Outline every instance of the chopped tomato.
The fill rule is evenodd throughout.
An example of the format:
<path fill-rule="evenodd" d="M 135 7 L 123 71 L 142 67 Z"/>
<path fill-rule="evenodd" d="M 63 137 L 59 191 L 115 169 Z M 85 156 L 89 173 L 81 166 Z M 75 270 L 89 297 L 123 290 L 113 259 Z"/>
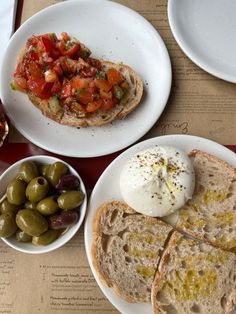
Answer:
<path fill-rule="evenodd" d="M 14 84 L 16 85 L 16 89 L 21 90 L 26 90 L 27 88 L 27 82 L 25 78 L 21 76 L 15 76 L 14 79 Z"/>
<path fill-rule="evenodd" d="M 81 90 L 77 90 L 76 97 L 80 103 L 84 104 L 85 105 L 93 101 L 94 98 L 92 93 L 87 89 L 83 89 Z"/>
<path fill-rule="evenodd" d="M 52 95 L 58 94 L 61 90 L 61 84 L 59 80 L 58 80 L 54 82 L 52 87 L 51 90 Z"/>
<path fill-rule="evenodd" d="M 109 92 L 111 90 L 112 86 L 108 81 L 104 79 L 99 78 L 94 80 L 95 86 L 105 92 Z"/>
<path fill-rule="evenodd" d="M 44 78 L 40 78 L 36 80 L 30 80 L 27 82 L 28 88 L 31 92 L 32 92 L 38 97 L 42 99 L 46 99 L 50 98 L 51 94 L 51 91 L 52 83 L 49 83 L 45 82 Z"/>
<path fill-rule="evenodd" d="M 89 65 L 92 65 L 90 66 L 97 68 L 100 72 L 102 69 L 102 65 L 100 61 L 100 60 L 93 58 L 89 58 L 86 60 Z"/>
<path fill-rule="evenodd" d="M 22 62 L 19 62 L 17 65 L 16 69 L 14 73 L 14 76 L 18 75 L 22 75 L 23 73 L 23 67 Z"/>
<path fill-rule="evenodd" d="M 61 39 L 65 41 L 69 41 L 70 39 L 70 37 L 67 32 L 62 32 L 61 35 Z"/>
<path fill-rule="evenodd" d="M 79 44 L 77 43 L 73 43 L 73 44 L 70 48 L 65 50 L 63 53 L 63 55 L 70 57 L 72 57 L 78 52 L 79 48 Z"/>
<path fill-rule="evenodd" d="M 33 61 L 38 61 L 39 59 L 39 57 L 38 52 L 37 54 L 34 50 L 30 50 L 26 55 L 28 59 L 32 60 Z"/>
<path fill-rule="evenodd" d="M 25 65 L 27 77 L 34 80 L 35 79 L 42 78 L 44 76 L 43 71 L 41 67 L 36 62 L 28 60 L 30 61 L 26 62 L 26 65 Z"/>
<path fill-rule="evenodd" d="M 71 43 L 67 49 L 67 43 L 66 45 L 64 41 L 61 41 L 57 43 L 57 47 L 59 50 L 62 56 L 63 55 L 68 57 L 72 57 L 75 56 L 79 49 L 79 43 Z"/>
<path fill-rule="evenodd" d="M 91 82 L 91 79 L 89 78 L 82 78 L 78 76 L 74 76 L 71 81 L 72 88 L 75 89 L 86 88 L 88 87 L 90 82 Z"/>
<path fill-rule="evenodd" d="M 86 111 L 90 113 L 97 111 L 103 104 L 103 100 L 102 99 L 98 99 L 88 103 L 86 107 Z"/>
<path fill-rule="evenodd" d="M 36 47 L 39 41 L 39 38 L 37 36 L 33 35 L 27 40 L 26 47 L 29 48 L 31 46 Z"/>
<path fill-rule="evenodd" d="M 107 92 L 106 92 L 102 90 L 100 90 L 100 97 L 103 99 L 112 99 L 113 96 L 111 91 Z"/>
<path fill-rule="evenodd" d="M 82 111 L 90 113 L 96 112 L 100 108 L 105 111 L 112 109 L 120 99 L 118 93 L 130 86 L 121 73 L 114 68 L 110 68 L 107 73 L 100 60 L 89 57 L 91 53 L 89 49 L 81 43 L 68 35 L 66 32 L 62 32 L 59 38 L 53 33 L 30 37 L 26 45 L 26 52 L 23 57 L 21 62 L 19 62 L 13 75 L 13 88 L 27 92 L 32 92 L 44 102 L 53 95 L 60 97 L 63 108 L 77 114 Z"/>
<path fill-rule="evenodd" d="M 72 96 L 72 87 L 70 82 L 63 82 L 61 93 L 61 98 L 65 99 Z"/>
<path fill-rule="evenodd" d="M 114 98 L 110 99 L 103 99 L 102 109 L 105 111 L 108 111 L 115 106 L 116 102 L 114 99 Z"/>
<path fill-rule="evenodd" d="M 63 54 L 66 49 L 66 45 L 64 41 L 60 41 L 56 43 L 56 47 L 57 47 L 61 54 L 62 56 Z"/>
<path fill-rule="evenodd" d="M 42 43 L 44 47 L 44 50 L 47 52 L 51 52 L 53 48 L 53 44 L 51 39 L 49 35 L 47 34 L 43 35 L 42 34 L 41 39 Z"/>
<path fill-rule="evenodd" d="M 88 67 L 85 67 L 80 70 L 80 74 L 84 77 L 94 77 L 97 73 L 98 70 L 94 67 L 90 66 L 86 66 Z"/>
<path fill-rule="evenodd" d="M 60 63 L 56 63 L 53 67 L 53 70 L 58 74 L 56 75 L 61 76 L 63 73 L 62 69 L 60 65 Z"/>
<path fill-rule="evenodd" d="M 124 78 L 121 73 L 114 68 L 109 68 L 107 72 L 107 76 L 108 80 L 111 85 L 115 85 L 119 84 L 124 81 Z"/>

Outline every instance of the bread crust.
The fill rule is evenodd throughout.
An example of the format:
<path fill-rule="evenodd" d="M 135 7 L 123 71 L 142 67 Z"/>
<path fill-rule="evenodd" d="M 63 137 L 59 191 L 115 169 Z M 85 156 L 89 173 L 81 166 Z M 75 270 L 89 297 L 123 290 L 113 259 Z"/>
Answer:
<path fill-rule="evenodd" d="M 160 314 L 158 305 L 156 297 L 157 294 L 161 289 L 163 285 L 165 280 L 164 275 L 164 268 L 166 264 L 167 264 L 172 250 L 175 248 L 176 244 L 181 237 L 180 233 L 176 231 L 175 230 L 172 234 L 164 251 L 161 259 L 156 273 L 153 282 L 151 292 L 151 300 L 153 307 L 154 313 L 156 314 Z"/>
<path fill-rule="evenodd" d="M 225 252 L 219 248 L 215 249 L 212 246 L 194 239 L 190 239 L 177 231 L 173 232 L 160 262 L 152 285 L 151 298 L 155 314 L 167 314 L 169 310 L 178 313 L 192 313 L 190 308 L 195 307 L 200 313 L 204 313 L 205 306 L 210 308 L 209 313 L 213 313 L 230 314 L 234 308 L 236 301 L 236 292 L 235 273 L 236 257 L 233 253 Z M 206 291 L 200 287 L 201 297 L 198 294 L 198 290 L 196 290 L 196 294 L 194 299 L 188 299 L 188 292 L 183 296 L 183 300 L 178 300 L 178 291 L 174 290 L 179 286 L 175 286 L 175 282 L 182 282 L 183 290 L 186 286 L 192 294 L 191 285 L 195 286 L 195 282 L 209 270 L 216 274 L 214 287 L 208 297 L 205 295 Z M 167 290 L 163 287 L 168 280 L 171 285 Z M 188 274 L 192 274 L 195 270 L 198 277 L 188 277 Z M 190 280 L 190 285 L 188 288 L 188 282 L 184 281 L 186 278 Z M 186 297 L 187 295 L 187 300 L 183 301 Z M 211 281 L 208 282 L 211 286 Z M 171 293 L 167 291 L 170 289 Z M 184 251 L 186 247 L 186 252 Z M 203 276 L 203 281 L 205 280 Z"/>
<path fill-rule="evenodd" d="M 196 187 L 192 198 L 179 212 L 179 218 L 176 225 L 176 229 L 181 232 L 185 233 L 195 238 L 203 240 L 216 247 L 218 247 L 231 252 L 236 252 L 236 234 L 235 230 L 236 222 L 236 216 L 233 209 L 236 204 L 236 169 L 226 162 L 217 157 L 200 150 L 195 149 L 190 152 L 189 155 L 193 160 L 196 176 L 199 176 L 196 180 Z M 225 227 L 218 227 L 216 226 L 224 223 L 223 218 L 226 217 Z M 231 220 L 224 215 L 232 216 Z M 222 218 L 217 220 L 217 215 Z M 222 233 L 222 229 L 224 229 L 224 236 Z M 199 229 L 196 227 L 199 222 Z M 217 234 L 217 227 L 220 231 Z M 214 200 L 214 192 L 215 196 L 216 200 Z M 216 221 L 214 226 L 213 221 Z M 212 186 L 209 184 L 215 184 Z"/>
<path fill-rule="evenodd" d="M 138 214 L 134 210 L 124 203 L 119 201 L 114 201 L 103 204 L 99 207 L 94 217 L 93 224 L 93 238 L 91 248 L 91 254 L 93 266 L 100 280 L 108 287 L 113 289 L 116 294 L 128 302 L 146 302 L 150 300 L 150 292 L 144 297 L 139 295 L 139 291 L 137 290 L 135 296 L 130 294 L 128 288 L 126 292 L 111 274 L 105 268 L 104 261 L 107 257 L 106 255 L 112 256 L 111 252 L 112 248 L 109 247 L 108 253 L 104 251 L 100 252 L 102 245 L 102 241 L 109 236 L 113 240 L 120 233 L 127 233 L 131 230 L 128 230 L 131 223 L 134 224 L 138 219 L 142 219 L 141 224 L 147 225 L 149 224 L 158 232 L 157 228 L 163 228 L 161 232 L 165 229 L 166 234 L 162 235 L 166 241 L 166 239 L 172 230 L 172 228 L 163 222 L 155 218 Z M 116 223 L 115 228 L 114 226 L 112 220 L 105 215 L 110 211 L 113 212 L 113 208 L 119 211 L 120 215 L 114 224 Z M 127 280 L 129 270 L 128 266 L 121 262 L 121 264 L 116 266 L 124 268 L 116 271 L 122 271 L 119 276 L 124 276 L 124 281 Z M 154 278 L 154 274 L 147 280 L 143 277 L 141 281 L 146 283 L 151 288 L 152 279 Z M 122 255 L 128 253 L 125 251 L 120 252 L 118 247 L 119 257 L 121 260 L 124 256 Z M 138 275 L 135 270 L 135 264 L 132 264 L 134 275 L 135 273 L 135 281 Z M 147 265 L 155 265 L 155 271 L 158 263 L 152 261 L 152 264 L 147 261 Z M 122 247 L 130 244 L 121 240 Z M 128 217 L 131 219 L 128 224 L 123 217 Z M 160 253 L 156 252 L 158 261 L 160 257 Z M 135 284 L 132 290 L 139 289 Z M 147 245 L 143 245 L 143 250 L 147 249 Z M 140 286 L 145 284 L 138 281 Z M 113 269 L 113 264 L 110 269 Z M 122 227 L 127 224 L 125 228 Z M 112 264 L 115 261 L 111 261 Z M 104 226 L 105 221 L 106 225 Z M 129 217 L 133 215 L 133 217 Z"/>

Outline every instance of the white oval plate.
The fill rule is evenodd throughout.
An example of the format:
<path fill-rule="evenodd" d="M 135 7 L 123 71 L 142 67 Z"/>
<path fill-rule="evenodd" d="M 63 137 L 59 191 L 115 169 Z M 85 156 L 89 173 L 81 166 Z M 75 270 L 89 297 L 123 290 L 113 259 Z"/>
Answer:
<path fill-rule="evenodd" d="M 221 145 L 206 139 L 198 137 L 186 135 L 168 135 L 150 139 L 139 143 L 133 146 L 117 157 L 105 170 L 97 182 L 91 195 L 88 207 L 84 230 L 85 234 L 85 246 L 88 259 L 91 268 L 94 276 L 100 288 L 108 299 L 121 313 L 132 314 L 149 314 L 153 313 L 151 303 L 132 304 L 125 301 L 116 295 L 113 291 L 102 284 L 97 275 L 92 263 L 90 250 L 92 239 L 92 224 L 94 215 L 97 209 L 102 203 L 114 200 L 122 200 L 119 185 L 119 176 L 122 168 L 129 158 L 139 151 L 157 145 L 168 145 L 177 147 L 184 150 L 186 153 L 191 151 L 193 149 L 199 149 L 212 154 L 222 159 L 236 167 L 236 157 L 235 153 Z"/>
<path fill-rule="evenodd" d="M 40 147 L 52 152 L 67 156 L 78 157 L 92 157 L 104 155 L 120 150 L 132 144 L 145 134 L 154 124 L 160 116 L 165 107 L 169 95 L 171 84 L 171 68 L 169 56 L 165 45 L 159 34 L 151 24 L 140 15 L 132 10 L 115 2 L 103 0 L 77 0 L 75 1 L 66 1 L 49 7 L 41 11 L 26 21 L 12 37 L 6 51 L 1 71 L 1 79 L 0 86 L 2 101 L 9 117 L 18 130 L 29 140 Z M 115 62 L 122 62 L 128 64 L 139 73 L 142 78 L 145 88 L 145 95 L 139 107 L 125 119 L 102 127 L 77 128 L 61 125 L 43 116 L 38 109 L 32 105 L 25 94 L 11 90 L 9 85 L 19 51 L 24 46 L 27 39 L 33 34 L 39 34 L 54 32 L 59 35 L 63 30 L 79 39 L 89 47 L 93 53 L 92 56 Z"/>
<path fill-rule="evenodd" d="M 209 73 L 217 77 L 230 82 L 236 83 L 236 60 L 235 56 L 236 46 L 236 20 L 235 16 L 236 8 L 236 0 L 168 0 L 168 13 L 169 23 L 173 34 L 177 42 L 186 55 L 197 65 Z"/>

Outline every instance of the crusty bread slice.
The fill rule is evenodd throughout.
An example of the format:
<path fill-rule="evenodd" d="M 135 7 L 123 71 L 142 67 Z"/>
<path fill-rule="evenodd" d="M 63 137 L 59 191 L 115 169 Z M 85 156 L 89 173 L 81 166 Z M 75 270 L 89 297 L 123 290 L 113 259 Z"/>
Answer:
<path fill-rule="evenodd" d="M 61 124 L 66 125 L 77 127 L 98 126 L 104 125 L 109 123 L 116 119 L 123 119 L 138 106 L 141 100 L 143 92 L 143 84 L 141 79 L 139 75 L 132 69 L 128 66 L 123 64 L 117 64 L 107 61 L 102 62 L 104 72 L 110 67 L 116 68 L 124 76 L 126 80 L 129 84 L 129 88 L 120 101 L 115 107 L 108 111 L 99 110 L 94 113 L 82 113 L 79 115 L 74 115 L 71 113 L 63 110 L 63 108 L 57 112 L 53 112 L 50 107 L 48 102 L 37 97 L 32 93 L 27 93 L 28 97 L 33 104 L 41 111 L 43 115 Z M 22 58 L 23 52 L 22 53 L 20 58 Z"/>
<path fill-rule="evenodd" d="M 106 61 L 101 61 L 103 69 L 106 73 L 109 68 L 115 68 L 124 76 L 126 80 L 129 84 L 129 88 L 120 101 L 115 107 L 108 111 L 99 110 L 94 113 L 90 113 L 83 116 L 76 116 L 66 112 L 64 114 L 60 121 L 61 124 L 69 125 L 77 127 L 96 126 L 100 126 L 111 122 L 116 119 L 123 119 L 139 105 L 143 94 L 143 84 L 141 79 L 139 75 L 131 68 L 127 65 L 123 64 L 117 64 L 112 62 Z"/>
<path fill-rule="evenodd" d="M 94 218 L 93 227 L 93 237 L 91 249 L 91 253 L 93 265 L 98 275 L 105 285 L 113 289 L 115 293 L 124 299 L 129 302 L 146 302 L 150 301 L 152 283 L 162 251 L 172 229 L 169 225 L 155 218 L 142 215 L 136 212 L 126 204 L 118 201 L 113 201 L 104 204 L 99 208 Z"/>
<path fill-rule="evenodd" d="M 163 314 L 226 314 L 231 313 L 236 303 L 236 254 L 224 251 L 214 247 L 206 243 L 191 239 L 175 231 L 172 235 L 164 252 L 154 279 L 152 289 L 152 301 L 154 308 L 154 313 Z"/>
<path fill-rule="evenodd" d="M 60 123 L 61 119 L 63 115 L 63 109 L 60 110 L 56 112 L 53 112 L 49 106 L 49 104 L 47 100 L 43 100 L 37 97 L 32 93 L 27 93 L 29 99 L 34 105 L 37 108 L 42 112 L 42 114 L 55 121 L 59 123 Z"/>
<path fill-rule="evenodd" d="M 192 198 L 179 212 L 179 217 L 176 226 L 177 230 L 184 232 L 194 237 L 207 241 L 213 245 L 229 251 L 236 252 L 236 169 L 231 166 L 227 163 L 214 156 L 198 150 L 194 150 L 189 154 L 192 158 L 196 176 L 196 184 L 194 193 Z"/>

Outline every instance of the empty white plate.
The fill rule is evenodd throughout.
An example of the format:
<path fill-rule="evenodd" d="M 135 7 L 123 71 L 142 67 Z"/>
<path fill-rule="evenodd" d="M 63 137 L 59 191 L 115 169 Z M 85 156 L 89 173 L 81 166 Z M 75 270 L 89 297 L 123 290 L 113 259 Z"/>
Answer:
<path fill-rule="evenodd" d="M 224 80 L 231 82 L 236 83 L 236 0 L 168 0 L 168 16 L 171 29 L 174 36 L 177 42 L 186 55 L 197 65 L 209 73 Z"/>

